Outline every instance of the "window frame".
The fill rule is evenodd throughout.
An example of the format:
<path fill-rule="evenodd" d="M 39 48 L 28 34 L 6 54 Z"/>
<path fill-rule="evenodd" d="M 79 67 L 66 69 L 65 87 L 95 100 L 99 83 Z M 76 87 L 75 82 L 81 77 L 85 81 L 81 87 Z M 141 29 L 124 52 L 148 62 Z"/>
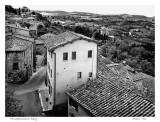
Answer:
<path fill-rule="evenodd" d="M 73 51 L 72 54 L 72 60 L 76 60 L 76 51 Z"/>
<path fill-rule="evenodd" d="M 15 70 L 19 70 L 19 63 L 18 62 L 14 62 L 13 65 L 12 69 Z M 16 66 L 14 65 L 17 64 Z M 15 67 L 16 67 L 16 68 L 15 69 Z"/>
<path fill-rule="evenodd" d="M 51 70 L 51 79 L 52 77 L 52 68 Z"/>
<path fill-rule="evenodd" d="M 68 61 L 68 52 L 65 52 L 63 53 L 63 61 Z M 66 54 L 66 57 L 65 57 L 65 54 Z M 66 58 L 66 59 L 65 59 Z"/>
<path fill-rule="evenodd" d="M 92 50 L 88 50 L 88 58 L 92 58 Z"/>
<path fill-rule="evenodd" d="M 89 76 L 90 78 L 94 75 L 93 74 L 92 72 L 89 72 Z"/>
<path fill-rule="evenodd" d="M 80 79 L 82 78 L 82 72 L 77 72 L 77 78 Z"/>

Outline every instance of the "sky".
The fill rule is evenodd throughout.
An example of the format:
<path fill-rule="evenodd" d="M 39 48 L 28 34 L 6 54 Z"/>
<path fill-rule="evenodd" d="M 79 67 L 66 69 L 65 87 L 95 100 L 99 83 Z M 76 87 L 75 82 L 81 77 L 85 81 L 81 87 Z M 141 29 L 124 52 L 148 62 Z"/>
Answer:
<path fill-rule="evenodd" d="M 70 12 L 76 11 L 83 12 L 89 12 L 99 14 L 125 14 L 140 15 L 144 15 L 150 17 L 155 16 L 155 9 L 153 5 L 113 5 L 115 6 L 111 5 L 103 5 L 105 6 L 101 5 L 79 5 L 81 6 L 75 5 L 51 5 L 53 6 L 49 5 L 11 5 L 16 8 L 17 8 L 25 6 L 32 10 L 60 10 Z"/>

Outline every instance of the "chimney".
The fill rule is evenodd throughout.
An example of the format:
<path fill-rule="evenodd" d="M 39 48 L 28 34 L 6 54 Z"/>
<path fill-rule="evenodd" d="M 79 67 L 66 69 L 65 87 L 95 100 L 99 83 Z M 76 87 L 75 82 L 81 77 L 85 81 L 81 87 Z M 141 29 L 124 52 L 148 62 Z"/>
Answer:
<path fill-rule="evenodd" d="M 125 66 L 127 65 L 125 60 L 121 63 Z"/>

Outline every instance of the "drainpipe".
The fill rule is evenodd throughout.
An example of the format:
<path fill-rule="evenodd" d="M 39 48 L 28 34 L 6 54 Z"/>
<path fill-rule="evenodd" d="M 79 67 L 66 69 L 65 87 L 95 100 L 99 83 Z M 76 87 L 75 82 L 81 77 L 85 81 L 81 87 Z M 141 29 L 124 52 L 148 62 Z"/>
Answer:
<path fill-rule="evenodd" d="M 56 103 L 56 54 L 53 50 L 54 58 L 54 106 Z"/>
<path fill-rule="evenodd" d="M 93 53 L 92 56 L 93 54 L 92 59 L 92 81 L 93 79 L 93 66 L 94 54 L 94 47 L 93 49 Z"/>
<path fill-rule="evenodd" d="M 98 43 L 97 45 L 97 54 L 96 59 L 97 57 L 96 61 L 97 59 L 96 70 L 96 79 L 98 76 Z"/>

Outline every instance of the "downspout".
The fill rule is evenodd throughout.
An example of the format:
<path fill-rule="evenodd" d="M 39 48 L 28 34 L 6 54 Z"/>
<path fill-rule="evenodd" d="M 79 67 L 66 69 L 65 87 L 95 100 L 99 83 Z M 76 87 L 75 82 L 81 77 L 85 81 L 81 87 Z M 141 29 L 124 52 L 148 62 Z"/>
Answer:
<path fill-rule="evenodd" d="M 96 79 L 98 76 L 98 45 L 96 43 L 97 47 L 97 58 L 96 61 L 97 59 L 96 70 Z"/>
<path fill-rule="evenodd" d="M 93 70 L 93 66 L 94 54 L 94 47 L 93 49 L 93 53 L 92 56 L 93 54 L 92 59 L 92 81 L 93 79 L 93 73 L 94 75 Z"/>
<path fill-rule="evenodd" d="M 56 103 L 56 54 L 53 50 L 54 58 L 54 106 Z"/>

